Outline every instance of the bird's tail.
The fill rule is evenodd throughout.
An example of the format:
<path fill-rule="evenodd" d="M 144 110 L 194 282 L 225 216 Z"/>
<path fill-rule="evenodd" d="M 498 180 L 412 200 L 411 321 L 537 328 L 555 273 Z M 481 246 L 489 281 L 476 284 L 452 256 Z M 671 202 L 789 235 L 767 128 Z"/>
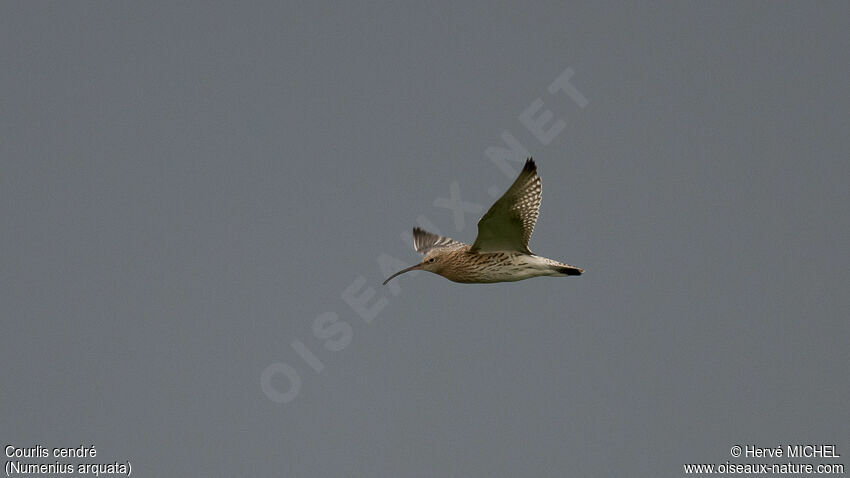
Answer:
<path fill-rule="evenodd" d="M 577 267 L 566 265 L 557 265 L 552 268 L 557 272 L 562 275 L 571 276 L 575 276 L 580 275 L 585 271 L 582 269 Z"/>
<path fill-rule="evenodd" d="M 580 268 L 561 262 L 552 259 L 544 258 L 537 256 L 536 260 L 537 267 L 541 270 L 545 271 L 542 275 L 553 276 L 577 276 L 583 274 L 584 270 Z"/>

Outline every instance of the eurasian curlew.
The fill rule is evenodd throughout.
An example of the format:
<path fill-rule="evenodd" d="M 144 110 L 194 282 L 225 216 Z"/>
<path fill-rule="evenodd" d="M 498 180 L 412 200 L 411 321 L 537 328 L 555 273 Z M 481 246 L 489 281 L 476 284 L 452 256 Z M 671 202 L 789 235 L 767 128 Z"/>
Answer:
<path fill-rule="evenodd" d="M 478 235 L 474 243 L 470 245 L 431 233 L 417 227 L 413 229 L 414 249 L 425 256 L 422 262 L 393 274 L 382 284 L 403 273 L 415 270 L 425 270 L 442 276 L 454 282 L 467 283 L 487 283 L 517 281 L 539 276 L 564 276 L 581 275 L 584 271 L 580 268 L 533 254 L 527 246 L 538 216 L 542 189 L 535 162 L 529 157 L 517 178 L 503 196 L 494 203 L 478 223 Z"/>

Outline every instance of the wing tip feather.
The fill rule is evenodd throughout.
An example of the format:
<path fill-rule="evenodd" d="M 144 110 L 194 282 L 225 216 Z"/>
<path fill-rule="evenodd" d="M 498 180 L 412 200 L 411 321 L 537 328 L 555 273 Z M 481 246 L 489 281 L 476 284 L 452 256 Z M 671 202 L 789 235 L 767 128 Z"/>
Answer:
<path fill-rule="evenodd" d="M 534 161 L 533 157 L 528 157 L 525 164 L 523 168 L 523 172 L 536 172 L 537 168 L 535 161 Z"/>

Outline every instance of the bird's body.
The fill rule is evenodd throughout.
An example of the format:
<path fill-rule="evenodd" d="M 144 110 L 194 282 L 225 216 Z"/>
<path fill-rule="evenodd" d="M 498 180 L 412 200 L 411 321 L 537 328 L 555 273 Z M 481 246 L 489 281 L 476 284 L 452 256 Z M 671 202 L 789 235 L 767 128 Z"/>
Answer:
<path fill-rule="evenodd" d="M 579 269 L 557 261 L 535 255 L 512 251 L 486 252 L 471 252 L 471 245 L 464 244 L 457 247 L 442 251 L 428 270 L 438 274 L 452 281 L 462 283 L 488 283 L 517 281 L 539 276 L 553 276 L 576 275 L 581 273 Z"/>
<path fill-rule="evenodd" d="M 558 276 L 581 275 L 584 270 L 567 264 L 533 254 L 528 248 L 528 243 L 538 215 L 542 188 L 534 161 L 529 158 L 519 176 L 508 190 L 478 222 L 479 233 L 475 242 L 471 245 L 433 234 L 418 228 L 414 228 L 414 249 L 426 256 L 421 263 L 400 271 L 387 279 L 384 284 L 397 275 L 413 270 L 426 270 L 440 275 L 455 282 L 470 283 L 512 282 L 540 276 Z"/>

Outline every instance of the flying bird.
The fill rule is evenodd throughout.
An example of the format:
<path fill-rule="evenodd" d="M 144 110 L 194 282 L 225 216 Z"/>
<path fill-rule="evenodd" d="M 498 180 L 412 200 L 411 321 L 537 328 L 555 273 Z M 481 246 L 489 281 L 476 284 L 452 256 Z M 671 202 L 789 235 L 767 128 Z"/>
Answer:
<path fill-rule="evenodd" d="M 414 249 L 425 256 L 420 263 L 397 272 L 384 281 L 384 285 L 400 274 L 415 270 L 425 270 L 442 276 L 452 281 L 462 283 L 488 283 L 517 281 L 539 276 L 551 276 L 555 277 L 581 275 L 584 271 L 577 267 L 533 254 L 527 246 L 539 214 L 542 186 L 534 160 L 529 157 L 517 178 L 503 196 L 496 201 L 478 222 L 478 236 L 472 245 L 467 244 L 434 234 L 417 227 L 413 229 Z"/>

